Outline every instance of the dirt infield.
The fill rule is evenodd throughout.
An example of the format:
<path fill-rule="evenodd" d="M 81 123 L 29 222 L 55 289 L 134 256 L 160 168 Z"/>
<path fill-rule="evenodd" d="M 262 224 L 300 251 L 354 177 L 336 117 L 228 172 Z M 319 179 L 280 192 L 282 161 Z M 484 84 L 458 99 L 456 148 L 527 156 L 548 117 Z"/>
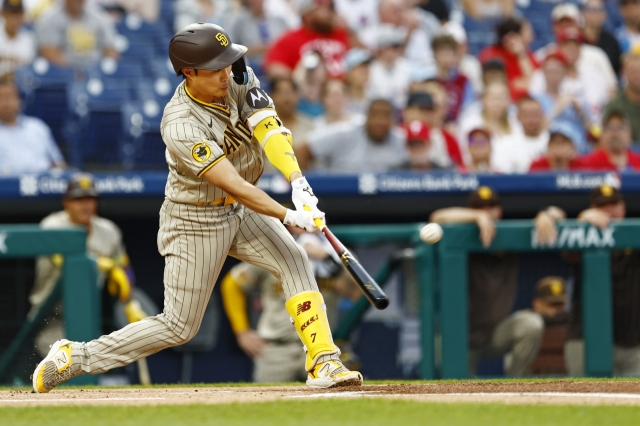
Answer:
<path fill-rule="evenodd" d="M 541 404 L 640 405 L 640 381 L 595 382 L 547 381 L 542 382 L 466 382 L 423 384 L 366 385 L 362 387 L 348 387 L 329 390 L 313 390 L 303 386 L 229 387 L 118 389 L 107 388 L 79 390 L 55 390 L 48 394 L 36 394 L 26 391 L 0 391 L 0 406 L 100 405 L 141 405 L 241 403 L 299 399 L 303 400 L 317 398 L 348 398 L 371 397 L 400 398 L 430 402 L 495 402 L 517 404 Z"/>

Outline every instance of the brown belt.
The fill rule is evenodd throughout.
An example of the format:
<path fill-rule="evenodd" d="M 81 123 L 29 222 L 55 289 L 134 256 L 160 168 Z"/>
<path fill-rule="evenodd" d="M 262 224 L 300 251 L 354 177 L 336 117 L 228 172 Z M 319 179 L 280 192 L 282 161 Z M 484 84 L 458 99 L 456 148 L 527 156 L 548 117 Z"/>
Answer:
<path fill-rule="evenodd" d="M 215 200 L 211 202 L 199 202 L 193 203 L 193 205 L 200 206 L 213 206 L 215 205 L 220 206 L 218 205 L 227 206 L 236 203 L 236 199 L 230 196 L 227 196 L 222 198 Z"/>

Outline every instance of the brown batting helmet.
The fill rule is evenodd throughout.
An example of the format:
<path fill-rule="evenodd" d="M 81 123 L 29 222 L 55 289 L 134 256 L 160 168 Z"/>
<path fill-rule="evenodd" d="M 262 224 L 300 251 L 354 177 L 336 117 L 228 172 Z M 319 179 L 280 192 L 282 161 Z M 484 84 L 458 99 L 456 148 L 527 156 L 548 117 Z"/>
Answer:
<path fill-rule="evenodd" d="M 235 81 L 239 84 L 246 84 L 247 74 L 244 56 L 247 50 L 245 46 L 232 43 L 226 31 L 220 26 L 209 23 L 195 23 L 187 26 L 178 31 L 171 40 L 169 46 L 169 56 L 174 69 L 178 76 L 183 74 L 182 69 L 186 68 L 210 70 L 217 70 L 225 68 L 231 65 Z"/>

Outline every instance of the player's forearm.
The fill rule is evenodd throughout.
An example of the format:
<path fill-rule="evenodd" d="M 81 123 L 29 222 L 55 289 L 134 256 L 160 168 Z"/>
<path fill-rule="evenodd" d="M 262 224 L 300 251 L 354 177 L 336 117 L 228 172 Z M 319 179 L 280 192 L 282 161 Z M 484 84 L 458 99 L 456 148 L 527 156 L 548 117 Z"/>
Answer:
<path fill-rule="evenodd" d="M 237 172 L 232 164 L 228 160 L 224 159 L 216 164 L 203 175 L 205 179 L 235 198 L 239 202 L 257 213 L 263 214 L 284 220 L 287 209 L 268 196 L 265 192 L 245 181 Z"/>
<path fill-rule="evenodd" d="M 478 217 L 479 211 L 474 209 L 459 207 L 451 207 L 453 208 L 448 208 L 437 210 L 431 214 L 430 219 L 431 222 L 442 223 L 475 223 Z"/>
<path fill-rule="evenodd" d="M 262 145 L 268 160 L 290 181 L 294 180 L 293 175 L 301 172 L 300 168 L 293 149 L 293 139 L 288 129 L 282 127 L 275 116 L 268 116 L 258 123 L 253 129 L 253 134 L 257 141 Z"/>

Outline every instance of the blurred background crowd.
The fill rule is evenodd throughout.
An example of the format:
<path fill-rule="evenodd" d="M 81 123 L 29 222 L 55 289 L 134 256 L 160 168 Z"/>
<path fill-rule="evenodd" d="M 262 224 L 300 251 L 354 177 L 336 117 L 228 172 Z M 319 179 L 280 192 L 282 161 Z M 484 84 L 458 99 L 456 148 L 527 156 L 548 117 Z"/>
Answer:
<path fill-rule="evenodd" d="M 463 173 L 524 173 L 554 170 L 639 170 L 640 164 L 640 46 L 640 0 L 587 0 L 568 2 L 543 0 L 3 0 L 0 32 L 0 176 L 42 172 L 53 167 L 119 171 L 165 169 L 164 147 L 158 130 L 163 108 L 178 83 L 166 55 L 172 33 L 193 21 L 222 24 L 234 42 L 248 46 L 247 61 L 274 100 L 281 120 L 293 131 L 297 156 L 304 168 L 334 173 L 453 170 Z M 28 162 L 21 153 L 31 152 Z"/>

